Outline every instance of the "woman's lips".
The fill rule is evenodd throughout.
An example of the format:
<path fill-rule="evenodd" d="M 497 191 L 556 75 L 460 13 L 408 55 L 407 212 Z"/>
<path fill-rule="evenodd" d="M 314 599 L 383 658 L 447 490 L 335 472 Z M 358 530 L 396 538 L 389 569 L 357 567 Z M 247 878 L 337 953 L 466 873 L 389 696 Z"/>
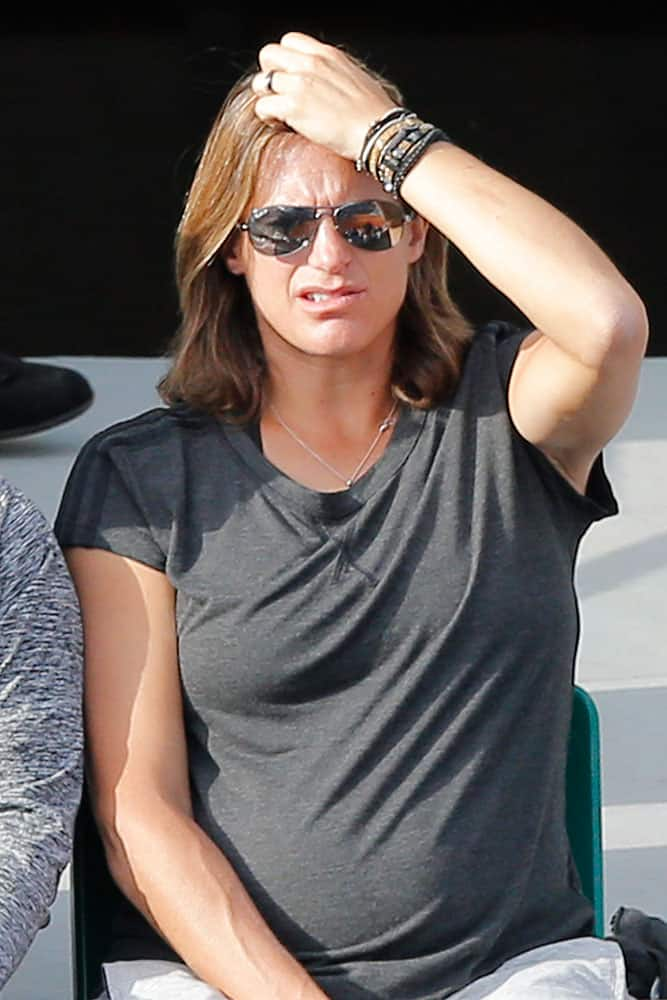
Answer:
<path fill-rule="evenodd" d="M 359 301 L 365 293 L 364 289 L 348 287 L 335 290 L 315 289 L 306 290 L 300 294 L 299 300 L 307 311 L 320 313 L 340 311 Z"/>

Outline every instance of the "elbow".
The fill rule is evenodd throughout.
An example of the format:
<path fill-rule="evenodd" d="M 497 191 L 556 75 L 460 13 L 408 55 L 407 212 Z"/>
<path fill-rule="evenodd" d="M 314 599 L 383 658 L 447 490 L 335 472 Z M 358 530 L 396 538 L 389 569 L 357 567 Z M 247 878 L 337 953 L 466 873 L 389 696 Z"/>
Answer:
<path fill-rule="evenodd" d="M 646 307 L 642 299 L 631 287 L 627 286 L 626 291 L 616 311 L 612 331 L 612 341 L 616 350 L 627 350 L 639 358 L 643 358 L 647 350 L 649 335 L 649 323 Z"/>
<path fill-rule="evenodd" d="M 132 860 L 135 854 L 134 842 L 141 843 L 141 836 L 137 819 L 130 811 L 109 806 L 101 806 L 98 802 L 95 812 L 97 830 L 100 836 L 108 868 L 114 880 L 125 893 L 131 880 Z"/>
<path fill-rule="evenodd" d="M 131 889 L 146 866 L 150 868 L 155 837 L 157 809 L 146 801 L 146 797 L 134 797 L 129 801 L 124 801 L 122 797 L 116 797 L 113 801 L 97 802 L 95 812 L 97 825 L 109 870 L 114 880 L 123 891 L 132 895 Z"/>
<path fill-rule="evenodd" d="M 646 353 L 649 337 L 649 324 L 645 304 L 636 292 L 627 284 L 611 295 L 595 310 L 593 346 L 592 355 L 589 360 L 592 366 L 600 369 L 617 362 L 625 364 L 632 363 L 638 366 Z"/>

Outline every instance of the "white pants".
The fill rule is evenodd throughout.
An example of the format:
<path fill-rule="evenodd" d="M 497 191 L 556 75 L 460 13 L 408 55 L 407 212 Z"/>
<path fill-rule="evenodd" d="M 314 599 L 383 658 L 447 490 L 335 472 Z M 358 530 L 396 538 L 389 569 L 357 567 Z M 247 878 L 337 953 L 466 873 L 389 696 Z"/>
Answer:
<path fill-rule="evenodd" d="M 493 973 L 475 981 L 454 995 L 451 1000 L 568 1000 L 628 1000 L 622 952 L 616 943 L 598 938 L 578 938 L 537 948 L 509 960 Z M 164 961 L 130 961 L 104 965 L 108 991 L 97 1000 L 228 1000 L 223 993 L 199 980 L 186 966 Z"/>

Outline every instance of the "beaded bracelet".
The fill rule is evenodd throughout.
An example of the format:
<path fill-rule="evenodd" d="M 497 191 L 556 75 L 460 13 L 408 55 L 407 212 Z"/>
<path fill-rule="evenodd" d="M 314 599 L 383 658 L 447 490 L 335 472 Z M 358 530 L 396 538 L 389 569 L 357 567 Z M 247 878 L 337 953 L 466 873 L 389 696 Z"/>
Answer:
<path fill-rule="evenodd" d="M 367 131 L 360 155 L 354 164 L 358 172 L 365 171 L 377 179 L 388 193 L 398 196 L 405 178 L 431 144 L 437 141 L 451 142 L 450 138 L 439 128 L 418 118 L 415 113 L 400 107 L 394 107 L 372 123 Z"/>
<path fill-rule="evenodd" d="M 401 133 L 381 152 L 375 171 L 376 178 L 388 193 L 398 196 L 403 182 L 408 173 L 416 164 L 431 144 L 437 141 L 451 142 L 451 140 L 443 131 L 429 123 L 419 122 Z"/>
<path fill-rule="evenodd" d="M 394 193 L 394 180 L 396 173 L 411 150 L 420 144 L 421 140 L 433 130 L 434 126 L 416 119 L 398 131 L 389 142 L 384 145 L 380 153 L 375 170 L 375 176 L 387 191 Z"/>
<path fill-rule="evenodd" d="M 363 142 L 361 152 L 355 163 L 356 170 L 359 172 L 369 172 L 368 167 L 368 158 L 380 135 L 388 125 L 398 119 L 402 120 L 408 117 L 416 117 L 413 113 L 402 107 L 393 107 L 370 125 Z"/>
<path fill-rule="evenodd" d="M 432 128 L 415 144 L 410 148 L 403 158 L 393 177 L 393 194 L 400 197 L 400 191 L 406 176 L 432 144 L 439 141 L 452 142 L 449 138 L 443 131 L 438 128 Z"/>
<path fill-rule="evenodd" d="M 378 132 L 372 145 L 369 153 L 366 159 L 366 169 L 372 176 L 376 177 L 379 160 L 389 146 L 393 144 L 394 140 L 400 140 L 400 137 L 405 134 L 406 129 L 405 124 L 409 121 L 416 120 L 416 116 L 412 114 L 404 118 L 392 122 L 387 126 Z"/>

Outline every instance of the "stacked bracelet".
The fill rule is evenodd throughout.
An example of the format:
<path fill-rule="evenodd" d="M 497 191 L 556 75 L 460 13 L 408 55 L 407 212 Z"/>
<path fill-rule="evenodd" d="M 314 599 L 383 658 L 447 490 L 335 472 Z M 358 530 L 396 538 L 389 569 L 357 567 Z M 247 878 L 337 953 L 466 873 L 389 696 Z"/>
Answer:
<path fill-rule="evenodd" d="M 356 161 L 355 165 L 358 172 L 369 172 L 369 156 L 379 137 L 387 128 L 391 124 L 404 118 L 412 113 L 401 107 L 394 107 L 387 112 L 380 118 L 373 122 L 369 128 L 366 134 L 360 155 Z"/>
<path fill-rule="evenodd" d="M 366 135 L 360 155 L 355 165 L 358 171 L 366 171 L 376 178 L 388 193 L 399 197 L 401 186 L 407 175 L 432 143 L 439 141 L 451 142 L 450 138 L 440 129 L 417 118 L 416 114 L 403 108 L 393 108 L 371 125 Z"/>
<path fill-rule="evenodd" d="M 404 152 L 391 180 L 392 193 L 399 197 L 401 187 L 406 176 L 422 156 L 430 145 L 438 141 L 451 142 L 448 136 L 440 128 L 432 127 Z"/>

